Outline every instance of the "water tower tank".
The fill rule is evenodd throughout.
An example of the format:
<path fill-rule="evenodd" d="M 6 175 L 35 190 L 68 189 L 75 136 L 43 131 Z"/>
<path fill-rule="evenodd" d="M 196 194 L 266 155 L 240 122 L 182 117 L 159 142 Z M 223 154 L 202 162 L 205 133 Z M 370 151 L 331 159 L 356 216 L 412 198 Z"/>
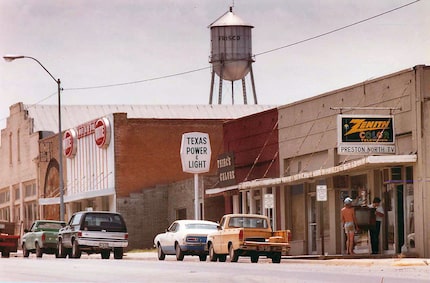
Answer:
<path fill-rule="evenodd" d="M 209 26 L 211 33 L 211 50 L 210 63 L 213 65 L 213 69 L 218 76 L 225 80 L 233 81 L 242 79 L 249 73 L 251 64 L 253 62 L 252 55 L 252 43 L 251 30 L 253 26 L 246 23 L 239 17 L 233 13 L 231 6 L 229 10 Z"/>

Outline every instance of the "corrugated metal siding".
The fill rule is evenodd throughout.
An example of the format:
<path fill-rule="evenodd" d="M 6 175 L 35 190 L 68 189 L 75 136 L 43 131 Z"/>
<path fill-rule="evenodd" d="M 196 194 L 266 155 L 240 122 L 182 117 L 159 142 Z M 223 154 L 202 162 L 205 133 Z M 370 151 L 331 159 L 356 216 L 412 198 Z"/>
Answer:
<path fill-rule="evenodd" d="M 127 113 L 127 118 L 185 119 L 234 119 L 250 115 L 270 109 L 275 108 L 277 106 L 259 105 L 62 105 L 62 130 L 71 128 L 97 118 L 105 116 L 112 113 Z M 58 107 L 55 105 L 25 105 L 30 117 L 34 119 L 34 131 L 47 131 L 58 132 Z"/>

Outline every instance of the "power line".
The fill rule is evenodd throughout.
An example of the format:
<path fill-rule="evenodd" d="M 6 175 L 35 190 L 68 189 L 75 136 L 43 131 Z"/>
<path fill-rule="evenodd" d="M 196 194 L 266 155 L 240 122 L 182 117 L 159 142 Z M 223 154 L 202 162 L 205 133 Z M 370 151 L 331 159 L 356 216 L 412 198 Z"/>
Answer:
<path fill-rule="evenodd" d="M 401 9 L 414 4 L 422 0 L 416 0 L 409 3 L 403 5 L 370 17 L 335 29 L 329 31 L 318 35 L 314 36 L 279 47 L 255 54 L 252 56 L 255 57 L 260 56 L 297 45 L 313 40 L 326 36 L 331 34 L 351 27 L 374 19 L 385 15 Z M 164 79 L 173 77 L 180 76 L 192 73 L 197 72 L 211 68 L 212 67 L 208 66 L 191 70 L 158 77 L 127 82 L 110 84 L 95 86 L 84 87 L 64 88 L 64 90 L 84 90 L 105 88 L 122 86 L 126 85 L 137 84 L 152 81 Z"/>
<path fill-rule="evenodd" d="M 365 22 L 369 21 L 387 14 L 398 10 L 421 1 L 422 0 L 418 0 L 411 2 L 396 8 L 394 8 L 390 10 L 376 15 L 356 22 L 350 24 L 339 28 L 337 28 L 327 32 L 311 37 L 283 46 L 266 51 L 256 54 L 253 56 L 257 56 L 269 53 L 293 46 L 313 40 L 334 33 L 351 27 Z"/>
<path fill-rule="evenodd" d="M 120 86 L 142 83 L 157 80 L 164 79 L 172 77 L 179 76 L 195 72 L 198 72 L 207 69 L 211 68 L 209 67 L 204 67 L 196 69 L 182 72 L 163 76 L 146 79 L 128 82 L 112 84 L 102 85 L 98 86 L 86 87 L 66 88 L 63 89 L 66 90 L 86 90 L 91 89 L 104 88 Z"/>

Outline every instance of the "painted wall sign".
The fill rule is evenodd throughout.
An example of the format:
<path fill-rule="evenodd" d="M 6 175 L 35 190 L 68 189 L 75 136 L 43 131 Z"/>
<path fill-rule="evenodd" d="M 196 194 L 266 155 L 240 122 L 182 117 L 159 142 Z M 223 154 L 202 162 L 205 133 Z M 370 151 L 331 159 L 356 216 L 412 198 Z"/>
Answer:
<path fill-rule="evenodd" d="M 219 187 L 223 187 L 230 186 L 236 184 L 235 173 L 234 157 L 234 153 L 228 152 L 230 153 L 225 153 L 218 156 L 217 163 L 218 174 L 219 180 Z"/>
<path fill-rule="evenodd" d="M 343 155 L 374 155 L 395 154 L 395 144 L 394 121 L 394 117 L 391 115 L 380 116 L 376 115 L 338 115 L 338 154 Z"/>
<path fill-rule="evenodd" d="M 211 150 L 209 136 L 207 133 L 195 132 L 188 133 L 184 133 L 182 137 L 180 153 L 181 157 L 183 171 L 189 173 L 201 173 L 208 172 L 210 168 Z"/>
<path fill-rule="evenodd" d="M 101 148 L 105 148 L 109 146 L 111 135 L 111 128 L 109 120 L 106 118 L 101 118 L 96 121 L 95 124 L 94 136 L 96 145 Z"/>
<path fill-rule="evenodd" d="M 68 158 L 72 158 L 75 156 L 77 149 L 77 134 L 75 130 L 74 129 L 70 129 L 66 131 L 65 130 L 63 137 L 63 151 L 64 155 Z"/>

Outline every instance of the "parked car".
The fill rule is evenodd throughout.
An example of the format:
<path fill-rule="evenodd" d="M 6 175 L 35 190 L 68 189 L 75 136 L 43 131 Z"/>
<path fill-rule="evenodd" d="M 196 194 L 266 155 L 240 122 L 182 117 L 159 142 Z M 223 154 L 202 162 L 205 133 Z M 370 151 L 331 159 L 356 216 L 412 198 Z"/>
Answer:
<path fill-rule="evenodd" d="M 182 261 L 185 255 L 195 255 L 199 256 L 200 261 L 205 261 L 207 257 L 208 253 L 205 249 L 207 235 L 217 230 L 218 223 L 214 222 L 202 220 L 175 220 L 164 233 L 158 234 L 154 239 L 154 246 L 157 248 L 159 260 L 164 260 L 166 255 L 176 255 L 177 261 Z"/>
<path fill-rule="evenodd" d="M 16 252 L 18 248 L 18 241 L 20 237 L 19 235 L 15 235 L 15 223 L 13 222 L 9 222 L 1 220 L 0 221 L 0 247 L 1 257 L 10 257 L 10 253 L 12 252 Z"/>
<path fill-rule="evenodd" d="M 30 229 L 25 229 L 24 231 L 25 233 L 22 238 L 22 249 L 24 257 L 29 257 L 30 253 L 35 253 L 38 258 L 42 257 L 44 253 L 47 254 L 56 254 L 58 257 L 57 250 L 57 238 L 59 230 L 67 224 L 63 221 L 45 220 L 35 220 Z"/>
<path fill-rule="evenodd" d="M 207 242 L 207 249 L 209 252 L 210 261 L 218 261 L 225 262 L 228 254 L 230 262 L 237 262 L 240 256 L 250 257 L 252 263 L 257 263 L 260 256 L 265 256 L 272 259 L 272 263 L 281 263 L 281 255 L 287 255 L 290 249 L 291 230 L 279 230 L 273 231 L 270 224 L 270 220 L 267 216 L 255 214 L 225 214 L 220 221 L 219 229 L 215 232 L 208 235 Z"/>
<path fill-rule="evenodd" d="M 63 258 L 67 256 L 70 258 L 80 258 L 83 251 L 89 254 L 97 253 L 101 254 L 102 259 L 108 259 L 112 250 L 115 259 L 123 259 L 124 250 L 128 245 L 128 236 L 126 224 L 121 214 L 113 212 L 97 211 L 81 211 L 72 215 L 67 225 L 58 232 L 57 249 L 58 247 L 58 256 Z"/>

